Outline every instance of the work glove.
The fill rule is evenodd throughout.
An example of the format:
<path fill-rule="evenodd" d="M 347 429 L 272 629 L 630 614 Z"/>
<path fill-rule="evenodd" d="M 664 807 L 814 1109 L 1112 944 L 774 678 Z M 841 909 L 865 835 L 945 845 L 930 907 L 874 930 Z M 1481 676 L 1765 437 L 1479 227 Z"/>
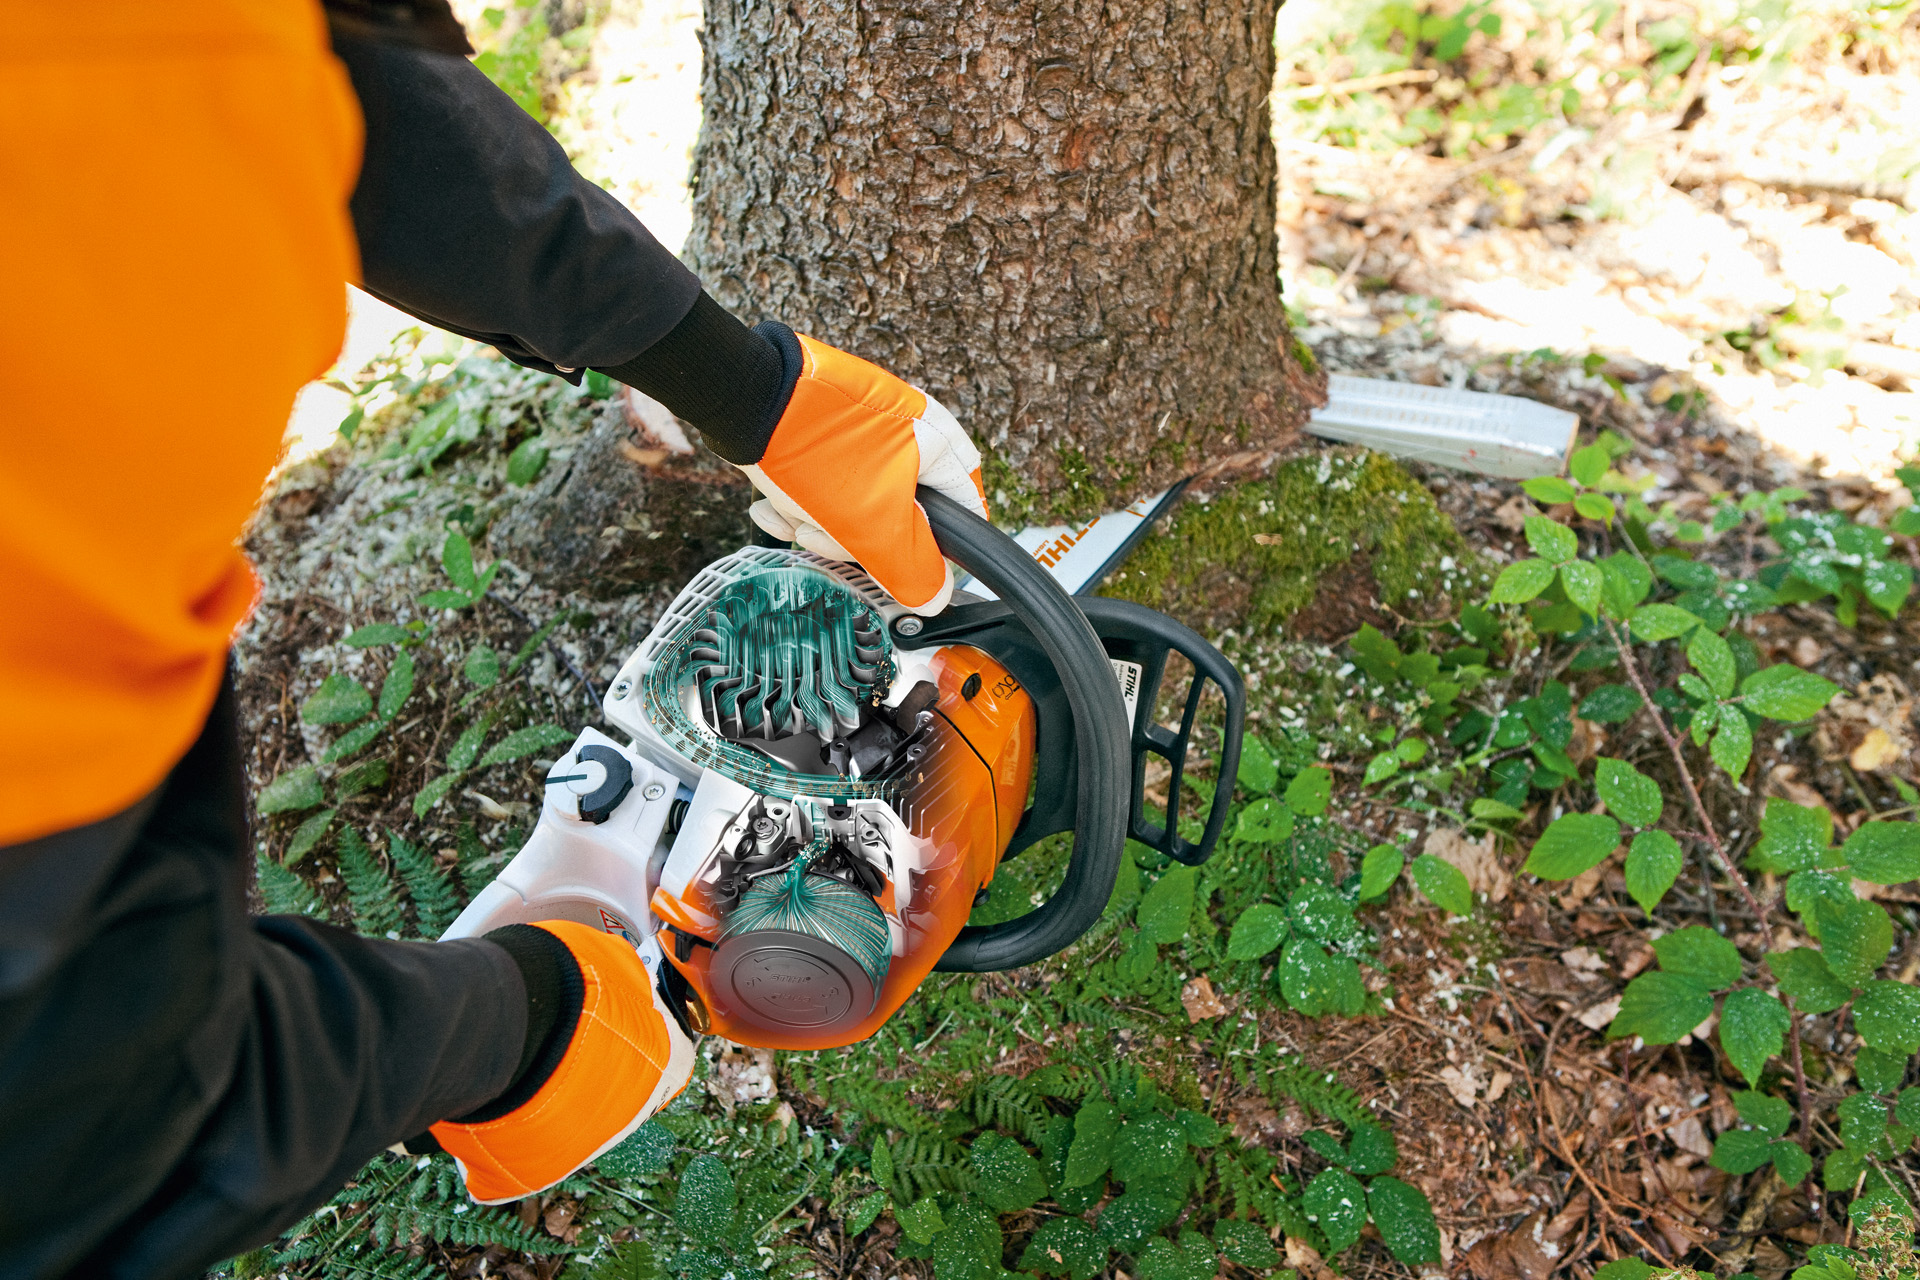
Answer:
<path fill-rule="evenodd" d="M 432 1125 L 431 1134 L 456 1161 L 469 1195 L 483 1204 L 500 1204 L 548 1189 L 619 1143 L 683 1090 L 691 1076 L 695 1047 L 671 1013 L 635 948 L 623 937 L 566 920 L 512 927 L 542 930 L 563 944 L 557 995 L 564 1008 L 545 1044 L 507 1096 L 469 1116 Z M 510 949 L 525 949 L 525 935 Z"/>
<path fill-rule="evenodd" d="M 932 616 L 946 607 L 954 586 L 952 570 L 939 551 L 926 517 L 913 495 L 917 485 L 930 486 L 984 518 L 986 513 L 979 452 L 950 412 L 927 394 L 870 363 L 802 335 L 795 335 L 800 349 L 801 372 L 761 458 L 740 467 L 763 497 L 749 508 L 752 520 L 768 533 L 832 560 L 857 562 L 893 599 L 913 612 Z M 762 325 L 759 330 L 778 341 L 792 334 L 782 326 Z"/>

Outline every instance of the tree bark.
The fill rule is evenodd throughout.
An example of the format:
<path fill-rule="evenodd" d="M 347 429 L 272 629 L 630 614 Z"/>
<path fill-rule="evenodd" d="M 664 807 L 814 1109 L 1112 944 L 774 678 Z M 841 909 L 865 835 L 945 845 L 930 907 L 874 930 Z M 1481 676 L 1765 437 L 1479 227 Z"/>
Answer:
<path fill-rule="evenodd" d="M 954 411 L 989 456 L 989 497 L 1016 515 L 1084 513 L 1152 491 L 1193 471 L 1252 469 L 1291 439 L 1324 385 L 1288 329 L 1278 287 L 1275 239 L 1276 162 L 1268 125 L 1276 0 L 987 0 L 705 0 L 703 123 L 694 163 L 693 226 L 686 255 L 719 300 L 747 318 L 776 318 L 915 380 Z"/>

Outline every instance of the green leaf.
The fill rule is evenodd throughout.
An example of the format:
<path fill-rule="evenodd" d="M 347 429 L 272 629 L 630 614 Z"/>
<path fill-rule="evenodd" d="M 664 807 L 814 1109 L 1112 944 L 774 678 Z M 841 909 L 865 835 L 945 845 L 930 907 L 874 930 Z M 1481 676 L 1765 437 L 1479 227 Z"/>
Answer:
<path fill-rule="evenodd" d="M 1524 523 L 1525 536 L 1530 546 L 1537 556 L 1557 566 L 1574 559 L 1578 553 L 1578 537 L 1570 528 L 1546 517 L 1534 515 L 1526 517 Z"/>
<path fill-rule="evenodd" d="M 1837 1107 L 1842 1144 L 1862 1151 L 1871 1148 L 1885 1135 L 1888 1117 L 1885 1102 L 1868 1093 L 1854 1093 L 1841 1100 Z"/>
<path fill-rule="evenodd" d="M 375 623 L 361 626 L 345 637 L 342 643 L 352 647 L 361 648 L 402 643 L 412 638 L 412 634 L 403 627 L 390 623 Z"/>
<path fill-rule="evenodd" d="M 1653 1273 L 1654 1267 L 1639 1258 L 1626 1257 L 1609 1262 L 1596 1269 L 1594 1273 L 1594 1280 L 1645 1280 Z"/>
<path fill-rule="evenodd" d="M 1895 1107 L 1895 1118 L 1897 1123 L 1910 1130 L 1920 1131 L 1920 1086 L 1910 1086 L 1900 1091 Z"/>
<path fill-rule="evenodd" d="M 1734 692 L 1737 672 L 1733 651 L 1726 640 L 1703 626 L 1688 640 L 1687 653 L 1689 663 L 1705 680 L 1716 697 L 1727 698 Z"/>
<path fill-rule="evenodd" d="M 1363 785 L 1374 785 L 1392 778 L 1398 774 L 1401 762 L 1396 754 L 1390 751 L 1384 751 L 1373 756 L 1366 767 L 1363 778 Z"/>
<path fill-rule="evenodd" d="M 1743 988 L 1729 993 L 1722 1004 L 1719 1032 L 1722 1046 L 1732 1064 L 1751 1085 L 1757 1083 L 1765 1063 L 1781 1051 L 1790 1021 L 1788 1012 L 1778 999 L 1756 988 Z"/>
<path fill-rule="evenodd" d="M 1349 1170 L 1358 1175 L 1370 1175 L 1387 1171 L 1398 1161 L 1397 1145 L 1390 1132 L 1382 1124 L 1360 1123 L 1353 1126 L 1347 1163 Z"/>
<path fill-rule="evenodd" d="M 334 781 L 336 800 L 343 800 L 384 785 L 390 776 L 390 766 L 388 760 L 376 758 L 357 763 L 337 776 Z"/>
<path fill-rule="evenodd" d="M 1019 1262 L 1021 1269 L 1051 1276 L 1064 1276 L 1074 1280 L 1090 1280 L 1105 1269 L 1108 1251 L 1085 1222 L 1074 1215 L 1047 1218 L 1033 1234 Z"/>
<path fill-rule="evenodd" d="M 1784 1184 L 1790 1188 L 1798 1186 L 1811 1174 L 1813 1165 L 1812 1159 L 1802 1147 L 1792 1142 L 1777 1140 L 1770 1145 L 1775 1169 Z"/>
<path fill-rule="evenodd" d="M 1141 1280 L 1213 1280 L 1220 1268 L 1214 1250 L 1209 1241 L 1189 1227 L 1181 1232 L 1181 1240 L 1178 1245 L 1162 1236 L 1151 1238 L 1139 1260 Z"/>
<path fill-rule="evenodd" d="M 932 1197 L 923 1197 L 909 1206 L 895 1205 L 894 1215 L 907 1237 L 917 1244 L 927 1245 L 947 1226 L 937 1203 Z"/>
<path fill-rule="evenodd" d="M 324 797 L 316 770 L 313 766 L 307 765 L 282 773 L 260 791 L 256 801 L 256 809 L 262 816 L 285 812 L 294 812 L 317 807 L 323 803 Z"/>
<path fill-rule="evenodd" d="M 1875 558 L 1862 565 L 1861 586 L 1868 599 L 1890 619 L 1895 617 L 1911 592 L 1913 584 L 1913 572 L 1910 566 L 1899 562 Z"/>
<path fill-rule="evenodd" d="M 860 1198 L 850 1206 L 844 1224 L 846 1236 L 850 1238 L 857 1236 L 869 1229 L 889 1203 L 889 1197 L 885 1192 L 875 1191 Z"/>
<path fill-rule="evenodd" d="M 1308 882 L 1298 887 L 1291 896 L 1287 905 L 1288 915 L 1295 928 L 1304 935 L 1329 944 L 1341 943 L 1358 935 L 1359 928 L 1353 917 L 1353 908 L 1338 891 L 1324 884 Z"/>
<path fill-rule="evenodd" d="M 1368 1192 L 1369 1211 L 1384 1244 L 1399 1262 L 1411 1268 L 1440 1261 L 1440 1239 L 1431 1203 L 1418 1188 L 1390 1176 L 1383 1176 L 1373 1179 Z"/>
<path fill-rule="evenodd" d="M 447 756 L 447 765 L 453 771 L 460 772 L 472 767 L 486 736 L 495 718 L 494 713 L 488 712 L 463 730 L 449 750 Z"/>
<path fill-rule="evenodd" d="M 880 1186 L 890 1189 L 894 1188 L 895 1166 L 890 1146 L 883 1135 L 876 1137 L 870 1150 L 870 1167 L 875 1180 Z"/>
<path fill-rule="evenodd" d="M 442 567 L 451 581 L 464 592 L 474 595 L 477 582 L 471 541 L 458 530 L 449 533 L 443 544 L 441 555 Z"/>
<path fill-rule="evenodd" d="M 1575 512 L 1585 518 L 1610 523 L 1618 512 L 1613 499 L 1605 495 L 1594 493 L 1580 494 L 1574 501 Z"/>
<path fill-rule="evenodd" d="M 1184 1196 L 1153 1188 L 1130 1189 L 1106 1205 L 1099 1216 L 1098 1237 L 1106 1246 L 1126 1252 L 1132 1252 L 1149 1237 L 1172 1222 L 1185 1206 Z"/>
<path fill-rule="evenodd" d="M 464 771 L 456 770 L 433 779 L 420 789 L 413 800 L 412 807 L 415 817 L 423 817 L 425 813 L 436 805 L 457 785 L 464 775 Z"/>
<path fill-rule="evenodd" d="M 1462 917 L 1472 915 L 1473 895 L 1465 875 L 1450 863 L 1433 855 L 1421 854 L 1412 861 L 1411 872 L 1415 884 L 1426 897 L 1453 915 Z"/>
<path fill-rule="evenodd" d="M 1663 811 L 1663 801 L 1657 783 L 1623 760 L 1600 756 L 1595 763 L 1595 779 L 1596 791 L 1609 810 L 1626 823 L 1636 827 L 1649 828 L 1658 823 Z"/>
<path fill-rule="evenodd" d="M 1808 719 L 1826 706 L 1840 691 L 1838 686 L 1819 675 L 1789 664 L 1782 663 L 1764 668 L 1747 677 L 1741 684 L 1742 701 L 1747 708 L 1769 719 L 1792 722 Z"/>
<path fill-rule="evenodd" d="M 1674 882 L 1684 865 L 1684 853 L 1674 837 L 1664 831 L 1644 831 L 1635 837 L 1629 848 L 1623 872 L 1628 893 L 1648 916 Z"/>
<path fill-rule="evenodd" d="M 1332 792 L 1332 771 L 1316 765 L 1301 770 L 1287 786 L 1284 797 L 1286 803 L 1297 815 L 1318 816 L 1326 812 Z"/>
<path fill-rule="evenodd" d="M 1533 500 L 1544 505 L 1553 505 L 1574 502 L 1577 492 L 1569 480 L 1556 476 L 1542 476 L 1523 481 L 1520 487 Z"/>
<path fill-rule="evenodd" d="M 1712 990 L 1723 990 L 1740 980 L 1742 969 L 1741 957 L 1734 944 L 1706 926 L 1695 925 L 1682 928 L 1653 941 L 1652 946 L 1663 970 L 1692 978 Z"/>
<path fill-rule="evenodd" d="M 302 704 L 301 718 L 308 723 L 319 725 L 349 724 L 360 719 L 373 709 L 373 696 L 354 679 L 339 673 L 332 673 L 325 677 L 318 689 Z"/>
<path fill-rule="evenodd" d="M 1652 573 L 1638 557 L 1622 550 L 1597 562 L 1604 576 L 1603 602 L 1610 617 L 1624 621 L 1650 593 L 1653 581 Z"/>
<path fill-rule="evenodd" d="M 390 726 L 386 719 L 375 719 L 351 729 L 336 740 L 322 753 L 321 763 L 331 763 L 350 758 L 364 750 Z"/>
<path fill-rule="evenodd" d="M 1516 604 L 1532 600 L 1548 587 L 1554 579 L 1556 571 L 1554 566 L 1543 560 L 1530 558 L 1516 561 L 1502 570 L 1495 582 L 1490 595 L 1490 602 L 1496 604 Z"/>
<path fill-rule="evenodd" d="M 1739 1090 L 1731 1096 L 1737 1113 L 1744 1122 L 1763 1132 L 1769 1139 L 1783 1137 L 1792 1123 L 1792 1108 L 1785 1100 L 1750 1090 Z"/>
<path fill-rule="evenodd" d="M 693 1238 L 718 1241 L 731 1233 L 737 1201 L 736 1185 L 723 1160 L 709 1153 L 701 1153 L 694 1156 L 681 1176 L 675 1198 L 673 1216 L 676 1226 Z"/>
<path fill-rule="evenodd" d="M 509 454 L 506 473 L 509 484 L 522 486 L 530 484 L 540 475 L 546 464 L 549 456 L 549 449 L 544 440 L 536 436 L 531 436 L 524 440 Z"/>
<path fill-rule="evenodd" d="M 1612 455 L 1606 444 L 1594 443 L 1574 451 L 1569 460 L 1569 470 L 1574 479 L 1584 487 L 1591 488 L 1599 484 L 1610 464 Z"/>
<path fill-rule="evenodd" d="M 1064 1175 L 1065 1186 L 1072 1187 L 1085 1185 L 1106 1172 L 1111 1160 L 1113 1140 L 1120 1126 L 1119 1113 L 1105 1098 L 1096 1097 L 1084 1102 L 1074 1120 L 1074 1134 L 1067 1158 Z"/>
<path fill-rule="evenodd" d="M 937 1280 L 993 1280 L 1006 1275 L 1001 1263 L 1004 1247 L 1004 1237 L 996 1217 L 978 1204 L 963 1203 L 954 1206 L 946 1215 L 946 1227 L 935 1236 L 932 1246 L 934 1268 Z"/>
<path fill-rule="evenodd" d="M 1602 723 L 1622 723 L 1630 719 L 1643 704 L 1639 694 L 1629 686 L 1618 684 L 1605 684 L 1596 688 L 1584 698 L 1579 707 L 1578 715 L 1587 720 Z"/>
<path fill-rule="evenodd" d="M 1760 823 L 1760 837 L 1746 863 L 1757 870 L 1786 874 L 1815 867 L 1830 845 L 1832 834 L 1832 815 L 1825 807 L 1802 806 L 1778 797 L 1767 799 Z"/>
<path fill-rule="evenodd" d="M 1711 1167 L 1737 1175 L 1752 1173 L 1773 1161 L 1773 1137 L 1757 1130 L 1745 1129 L 1731 1129 L 1724 1132 L 1716 1139 L 1709 1163 Z"/>
<path fill-rule="evenodd" d="M 1415 765 L 1424 760 L 1430 750 L 1429 745 L 1423 738 L 1407 738 L 1397 743 L 1394 748 L 1395 755 L 1406 765 Z"/>
<path fill-rule="evenodd" d="M 1920 878 L 1920 826 L 1910 821 L 1892 822 L 1864 822 L 1841 846 L 1852 874 L 1871 883 L 1891 886 Z"/>
<path fill-rule="evenodd" d="M 1163 1114 L 1152 1113 L 1124 1124 L 1115 1139 L 1111 1162 L 1113 1177 L 1131 1187 L 1143 1180 L 1163 1179 L 1179 1171 L 1184 1163 L 1186 1148 L 1185 1133 L 1178 1121 Z"/>
<path fill-rule="evenodd" d="M 1257 795 L 1269 794 L 1278 783 L 1279 771 L 1270 750 L 1259 737 L 1249 734 L 1243 738 L 1241 754 L 1236 775 L 1240 786 Z"/>
<path fill-rule="evenodd" d="M 1604 860 L 1620 842 L 1620 823 L 1610 816 L 1594 814 L 1566 814 L 1549 825 L 1530 851 L 1524 870 L 1545 879 L 1554 880 L 1572 879 Z"/>
<path fill-rule="evenodd" d="M 1843 902 L 1822 899 L 1815 904 L 1813 916 L 1818 920 L 1823 957 L 1836 977 L 1855 986 L 1865 986 L 1890 952 L 1893 940 L 1891 921 L 1884 910 L 1875 903 L 1853 898 Z"/>
<path fill-rule="evenodd" d="M 1012 1212 L 1028 1208 L 1044 1197 L 1048 1190 L 1038 1162 L 1024 1146 L 1014 1139 L 989 1131 L 976 1138 L 970 1150 L 970 1160 L 976 1175 L 976 1193 L 988 1206 L 1001 1213 Z"/>
<path fill-rule="evenodd" d="M 1853 1008 L 1855 1030 L 1867 1044 L 1880 1051 L 1907 1057 L 1920 1052 L 1920 990 L 1906 983 L 1888 980 L 1868 981 Z"/>
<path fill-rule="evenodd" d="M 1630 981 L 1623 992 L 1620 1010 L 1606 1031 L 1609 1040 L 1638 1035 L 1646 1044 L 1670 1044 L 1689 1033 L 1713 1013 L 1712 993 L 1697 980 L 1680 974 L 1659 970 L 1641 974 Z"/>
<path fill-rule="evenodd" d="M 1235 1219 L 1219 1219 L 1213 1226 L 1213 1242 L 1217 1250 L 1230 1262 L 1257 1272 L 1279 1266 L 1280 1255 L 1273 1245 L 1266 1231 L 1254 1223 Z"/>
<path fill-rule="evenodd" d="M 1681 637 L 1703 626 L 1699 618 L 1685 610 L 1670 604 L 1652 604 L 1640 607 L 1633 614 L 1630 625 L 1633 635 L 1643 642 L 1654 643 Z"/>
<path fill-rule="evenodd" d="M 1904 1056 L 1863 1045 L 1856 1053 L 1853 1065 L 1856 1077 L 1862 1089 L 1875 1094 L 1893 1094 L 1898 1090 L 1905 1074 L 1906 1060 Z"/>
<path fill-rule="evenodd" d="M 1499 800 L 1481 796 L 1472 801 L 1469 808 L 1470 816 L 1487 822 L 1516 820 L 1525 816 L 1522 811 Z"/>
<path fill-rule="evenodd" d="M 658 1175 L 668 1171 L 676 1146 L 676 1138 L 673 1132 L 657 1121 L 650 1121 L 643 1124 L 613 1148 L 596 1158 L 595 1163 L 601 1173 L 624 1180 Z"/>
<path fill-rule="evenodd" d="M 1785 898 L 1788 909 L 1801 915 L 1808 933 L 1817 941 L 1821 936 L 1821 920 L 1817 908 L 1823 902 L 1840 907 L 1848 906 L 1854 899 L 1848 877 L 1817 869 L 1795 873 L 1788 879 Z"/>
<path fill-rule="evenodd" d="M 478 645 L 469 651 L 463 665 L 463 673 L 468 682 L 480 689 L 490 688 L 499 682 L 500 674 L 500 659 L 496 651 L 485 645 Z"/>
<path fill-rule="evenodd" d="M 1405 657 L 1394 643 L 1369 623 L 1364 624 L 1349 643 L 1357 665 L 1373 679 L 1382 684 L 1392 684 L 1399 678 L 1401 665 Z"/>
<path fill-rule="evenodd" d="M 1136 911 L 1136 921 L 1144 938 L 1156 944 L 1170 944 L 1180 941 L 1186 934 L 1193 910 L 1197 868 L 1183 865 L 1177 865 L 1170 868 L 1147 889 Z"/>
<path fill-rule="evenodd" d="M 1585 561 L 1573 560 L 1559 566 L 1561 584 L 1569 600 L 1588 615 L 1595 616 L 1599 614 L 1604 584 L 1602 572 L 1594 565 Z"/>
<path fill-rule="evenodd" d="M 1236 841 L 1252 843 L 1276 843 L 1292 834 L 1294 826 L 1294 813 L 1284 802 L 1271 797 L 1264 797 L 1251 803 L 1241 810 L 1235 824 L 1234 837 Z"/>
<path fill-rule="evenodd" d="M 1753 743 L 1751 726 L 1738 706 L 1723 703 L 1719 708 L 1718 729 L 1711 742 L 1710 755 L 1714 762 L 1736 781 L 1742 777 L 1751 758 Z"/>
<path fill-rule="evenodd" d="M 423 607 L 430 609 L 455 609 L 468 607 L 475 602 L 475 598 L 465 592 L 454 590 L 436 590 L 423 593 L 416 598 Z"/>
<path fill-rule="evenodd" d="M 376 707 L 376 713 L 381 719 L 390 721 L 395 718 L 413 691 L 415 679 L 415 665 L 411 656 L 403 650 L 395 655 L 382 684 Z"/>
<path fill-rule="evenodd" d="M 575 732 L 553 724 L 538 724 L 514 731 L 499 741 L 480 758 L 479 767 L 484 768 L 522 758 L 549 747 L 572 743 L 577 736 Z"/>
<path fill-rule="evenodd" d="M 1320 1016 L 1327 1013 L 1355 1016 L 1364 1008 L 1365 993 L 1356 964 L 1348 957 L 1329 955 L 1318 943 L 1296 936 L 1285 945 L 1276 972 L 1283 995 L 1296 1010 L 1309 1016 Z"/>
<path fill-rule="evenodd" d="M 296 862 L 313 848 L 325 834 L 338 810 L 328 808 L 307 818 L 294 831 L 284 858 L 287 863 Z"/>
<path fill-rule="evenodd" d="M 1242 913 L 1233 926 L 1226 954 L 1230 960 L 1242 961 L 1256 959 L 1267 954 L 1280 945 L 1290 930 L 1286 913 L 1279 907 L 1269 903 L 1256 903 Z"/>
<path fill-rule="evenodd" d="M 1392 844 L 1382 843 L 1372 847 L 1362 860 L 1359 899 L 1363 903 L 1383 897 L 1397 880 L 1404 866 L 1405 858 L 1401 850 Z"/>
<path fill-rule="evenodd" d="M 1182 1108 L 1175 1116 L 1189 1145 L 1204 1148 L 1217 1145 L 1222 1136 L 1222 1128 L 1209 1117 L 1201 1113 Z"/>
<path fill-rule="evenodd" d="M 1329 1168 L 1316 1175 L 1303 1191 L 1301 1203 L 1309 1220 L 1317 1224 L 1327 1240 L 1330 1252 L 1335 1253 L 1345 1250 L 1357 1242 L 1367 1217 L 1367 1199 L 1365 1190 L 1358 1180 L 1344 1170 Z"/>

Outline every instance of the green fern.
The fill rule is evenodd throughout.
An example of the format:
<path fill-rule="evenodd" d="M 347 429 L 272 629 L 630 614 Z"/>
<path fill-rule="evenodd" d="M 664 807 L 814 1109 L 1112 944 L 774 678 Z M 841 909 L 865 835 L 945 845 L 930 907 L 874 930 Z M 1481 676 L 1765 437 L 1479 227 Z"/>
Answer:
<path fill-rule="evenodd" d="M 1308 1067 L 1302 1058 L 1286 1060 L 1266 1074 L 1263 1082 L 1269 1097 L 1277 1103 L 1283 1098 L 1290 1098 L 1323 1118 L 1335 1119 L 1353 1129 L 1365 1126 L 1377 1126 L 1379 1121 L 1352 1090 L 1339 1083 L 1333 1073 Z"/>
<path fill-rule="evenodd" d="M 438 867 L 429 853 L 389 830 L 389 851 L 396 868 L 405 884 L 414 906 L 420 934 L 429 938 L 438 938 L 459 914 L 460 904 L 447 875 Z"/>
<path fill-rule="evenodd" d="M 372 936 L 398 937 L 404 923 L 394 884 L 386 872 L 381 868 L 367 844 L 352 828 L 344 829 L 339 840 L 337 865 L 346 889 L 354 926 L 360 933 Z"/>
<path fill-rule="evenodd" d="M 257 883 L 267 914 L 318 915 L 323 908 L 316 896 L 299 875 L 261 853 L 256 858 Z"/>
<path fill-rule="evenodd" d="M 635 1239 L 622 1244 L 585 1274 L 585 1280 L 658 1280 L 662 1273 L 651 1244 L 646 1239 Z"/>
<path fill-rule="evenodd" d="M 895 1172 L 894 1179 L 897 1202 L 910 1202 L 941 1191 L 955 1193 L 971 1190 L 975 1179 L 966 1149 L 953 1142 L 922 1133 L 909 1132 L 902 1135 L 891 1147 Z"/>
<path fill-rule="evenodd" d="M 1027 1081 L 1011 1076 L 991 1075 L 977 1079 L 967 1097 L 962 1114 L 969 1117 L 981 1127 L 996 1129 L 1021 1137 L 1030 1144 L 1038 1145 L 1050 1114 L 1043 1096 Z"/>

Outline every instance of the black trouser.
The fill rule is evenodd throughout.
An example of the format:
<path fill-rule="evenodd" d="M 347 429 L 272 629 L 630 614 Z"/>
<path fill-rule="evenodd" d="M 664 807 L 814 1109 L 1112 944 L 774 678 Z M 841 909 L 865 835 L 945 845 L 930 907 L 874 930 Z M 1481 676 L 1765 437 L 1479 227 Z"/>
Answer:
<path fill-rule="evenodd" d="M 247 916 L 249 837 L 232 687 L 222 691 L 199 740 L 158 790 L 130 810 L 93 825 L 0 850 L 0 1278 L 64 1275 L 187 1276 L 269 1239 L 325 1199 L 380 1149 L 497 1097 L 515 1075 L 527 1026 L 526 989 L 506 949 L 481 940 L 434 944 L 370 939 L 303 918 Z"/>

